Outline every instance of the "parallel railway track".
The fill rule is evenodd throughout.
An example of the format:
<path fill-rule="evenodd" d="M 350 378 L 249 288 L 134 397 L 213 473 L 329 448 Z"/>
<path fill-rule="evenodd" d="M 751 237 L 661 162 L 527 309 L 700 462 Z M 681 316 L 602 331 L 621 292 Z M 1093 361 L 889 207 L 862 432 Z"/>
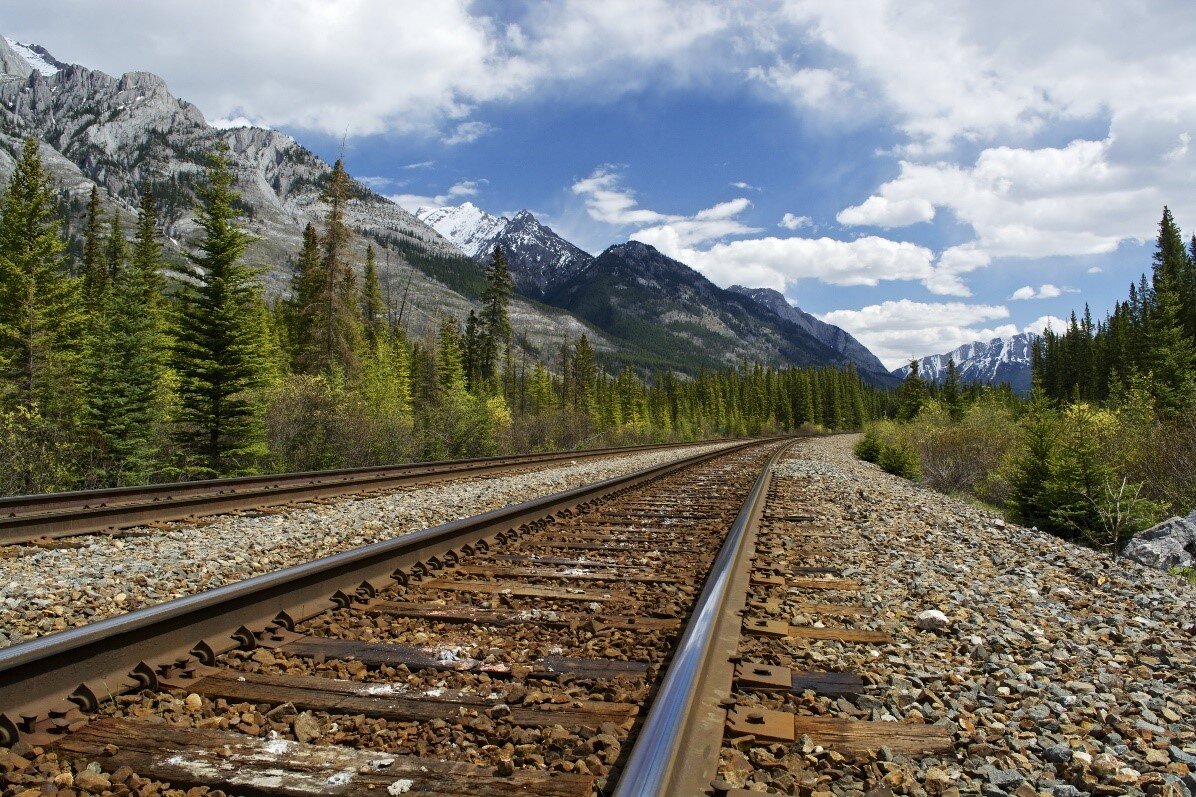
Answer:
<path fill-rule="evenodd" d="M 289 473 L 35 495 L 0 497 L 0 546 L 98 532 L 112 531 L 150 523 L 174 521 L 244 510 L 262 509 L 296 502 L 443 482 L 451 479 L 505 473 L 524 467 L 709 444 L 710 441 L 687 444 L 652 445 L 584 450 L 335 470 Z"/>
<path fill-rule="evenodd" d="M 828 566 L 809 567 L 805 542 L 784 532 L 813 518 L 783 514 L 784 497 L 771 487 L 771 469 L 791 443 L 747 443 L 455 522 L 0 651 L 0 740 L 52 752 L 95 787 L 117 784 L 242 794 L 640 795 L 736 793 L 718 774 L 727 750 L 794 742 L 799 726 L 831 743 L 858 744 L 869 734 L 908 750 L 944 750 L 942 732 L 917 728 L 839 727 L 801 719 L 789 710 L 801 693 L 846 694 L 863 687 L 850 673 L 807 673 L 780 668 L 762 649 L 784 623 L 769 617 L 780 592 L 859 590 Z M 756 549 L 762 525 L 766 530 L 764 555 Z M 829 638 L 855 639 L 850 631 L 831 631 Z"/>

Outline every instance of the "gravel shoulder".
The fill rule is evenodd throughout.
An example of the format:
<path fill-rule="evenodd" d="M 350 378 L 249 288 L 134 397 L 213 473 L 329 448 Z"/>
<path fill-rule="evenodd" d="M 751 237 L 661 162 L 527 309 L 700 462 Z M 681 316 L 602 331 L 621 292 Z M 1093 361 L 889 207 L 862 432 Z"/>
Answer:
<path fill-rule="evenodd" d="M 0 647 L 74 627 L 414 531 L 729 445 L 721 442 L 710 446 L 663 450 L 584 461 L 524 471 L 514 475 L 475 477 L 432 486 L 412 487 L 367 497 L 337 499 L 264 512 L 221 516 L 151 528 L 129 529 L 122 536 L 90 535 L 64 540 L 64 547 L 8 546 L 0 549 Z"/>
<path fill-rule="evenodd" d="M 788 566 L 832 567 L 863 584 L 859 592 L 841 593 L 781 586 L 753 587 L 753 615 L 786 621 L 793 626 L 849 627 L 890 633 L 891 644 L 744 637 L 740 647 L 745 659 L 784 665 L 797 670 L 851 671 L 862 675 L 866 687 L 855 697 L 744 693 L 740 702 L 807 716 L 944 725 L 952 732 L 953 753 L 919 759 L 883 750 L 845 756 L 808 738 L 768 745 L 727 738 L 720 775 L 730 786 L 788 794 L 817 795 L 907 794 L 1077 797 L 1081 795 L 1196 795 L 1196 590 L 1175 577 L 1058 540 L 1044 533 L 1006 524 L 983 510 L 884 473 L 852 456 L 853 435 L 805 441 L 779 466 L 760 543 L 784 555 Z M 860 604 L 867 610 L 852 620 L 808 610 L 814 600 Z"/>

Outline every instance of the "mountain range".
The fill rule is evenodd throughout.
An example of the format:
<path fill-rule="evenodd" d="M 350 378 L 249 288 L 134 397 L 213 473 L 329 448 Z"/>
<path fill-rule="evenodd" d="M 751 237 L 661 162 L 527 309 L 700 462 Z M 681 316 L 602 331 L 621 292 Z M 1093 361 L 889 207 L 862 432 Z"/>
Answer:
<path fill-rule="evenodd" d="M 1025 332 L 1008 337 L 996 338 L 986 342 L 972 342 L 959 347 L 951 352 L 921 358 L 918 362 L 920 375 L 928 381 L 941 383 L 945 379 L 949 360 L 953 359 L 960 379 L 964 382 L 993 385 L 1007 382 L 1016 394 L 1028 395 L 1032 387 L 1032 347 L 1041 336 L 1032 332 Z M 893 370 L 893 376 L 903 379 L 909 374 L 909 365 Z"/>
<path fill-rule="evenodd" d="M 895 382 L 875 357 L 848 334 L 793 307 L 775 290 L 718 287 L 693 269 L 638 241 L 617 245 L 594 257 L 555 233 L 524 209 L 510 218 L 492 216 L 468 202 L 458 207 L 422 209 L 415 215 L 356 181 L 345 219 L 356 232 L 353 249 L 362 264 L 367 243 L 377 249 L 387 301 L 414 335 L 431 331 L 445 312 L 460 318 L 477 307 L 483 280 L 481 266 L 497 245 L 504 249 L 517 291 L 510 310 L 520 344 L 533 355 L 556 350 L 561 341 L 588 334 L 608 367 L 668 368 L 682 373 L 755 361 L 775 366 L 855 364 L 867 380 L 883 386 Z M 0 38 L 0 180 L 9 178 L 24 137 L 40 139 L 43 162 L 62 192 L 73 247 L 78 247 L 87 195 L 98 186 L 106 214 L 117 213 L 131 225 L 143 186 L 151 186 L 161 207 L 168 257 L 181 261 L 184 244 L 195 236 L 195 189 L 209 153 L 221 143 L 227 145 L 248 227 L 256 239 L 247 257 L 262 268 L 267 291 L 275 296 L 287 292 L 305 224 L 321 226 L 325 210 L 320 197 L 331 167 L 285 133 L 256 127 L 217 128 L 209 124 L 197 107 L 172 95 L 161 77 L 134 71 L 119 77 L 61 62 L 43 48 Z"/>

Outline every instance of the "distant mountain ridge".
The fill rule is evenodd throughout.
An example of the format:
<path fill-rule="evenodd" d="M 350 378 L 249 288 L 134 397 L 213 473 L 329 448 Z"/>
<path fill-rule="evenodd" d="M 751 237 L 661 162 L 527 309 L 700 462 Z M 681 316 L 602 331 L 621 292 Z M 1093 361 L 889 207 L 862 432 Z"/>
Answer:
<path fill-rule="evenodd" d="M 802 329 L 833 349 L 843 354 L 862 370 L 887 375 L 889 371 L 875 355 L 849 333 L 837 326 L 824 322 L 790 303 L 781 292 L 768 288 L 749 288 L 739 285 L 732 285 L 727 290 L 745 295 L 787 320 L 792 322 Z"/>
<path fill-rule="evenodd" d="M 555 233 L 552 229 L 540 223 L 530 211 L 522 210 L 509 219 L 488 214 L 468 201 L 461 205 L 435 208 L 420 208 L 415 215 L 456 245 L 469 256 L 486 264 L 496 246 L 502 247 L 516 288 L 526 296 L 542 299 L 558 286 L 593 263 L 594 257 Z"/>
<path fill-rule="evenodd" d="M 327 210 L 320 197 L 331 167 L 288 135 L 257 127 L 212 128 L 196 106 L 172 96 L 162 78 L 147 72 L 130 72 L 118 78 L 77 65 L 65 65 L 37 45 L 15 45 L 0 36 L 0 182 L 10 177 L 25 136 L 42 140 L 41 155 L 70 212 L 70 232 L 77 237 L 88 193 L 98 186 L 105 215 L 121 214 L 130 230 L 143 186 L 152 186 L 167 236 L 167 258 L 182 260 L 181 247 L 198 233 L 194 221 L 195 186 L 206 166 L 207 155 L 221 143 L 227 145 L 248 230 L 256 237 L 246 259 L 263 267 L 263 280 L 270 294 L 286 293 L 292 276 L 288 263 L 300 250 L 304 226 L 310 222 L 321 228 Z M 443 313 L 464 317 L 477 303 L 476 287 L 480 279 L 476 265 L 446 238 L 390 200 L 354 182 L 354 195 L 345 208 L 347 222 L 358 234 L 353 237 L 354 261 L 361 266 L 367 244 L 375 246 L 390 305 L 405 304 L 404 324 L 418 335 L 435 329 Z M 561 340 L 589 333 L 600 352 L 613 349 L 603 334 L 566 313 L 517 298 L 510 312 L 527 340 L 536 348 L 555 349 Z"/>
<path fill-rule="evenodd" d="M 996 338 L 986 342 L 967 343 L 948 353 L 924 357 L 919 360 L 919 374 L 928 381 L 941 383 L 946 377 L 948 360 L 954 359 L 959 378 L 966 383 L 991 384 L 1008 383 L 1014 392 L 1024 395 L 1032 390 L 1032 346 L 1042 336 L 1033 332 L 1023 332 L 1010 337 Z M 909 373 L 909 365 L 893 370 L 893 376 L 904 379 Z"/>

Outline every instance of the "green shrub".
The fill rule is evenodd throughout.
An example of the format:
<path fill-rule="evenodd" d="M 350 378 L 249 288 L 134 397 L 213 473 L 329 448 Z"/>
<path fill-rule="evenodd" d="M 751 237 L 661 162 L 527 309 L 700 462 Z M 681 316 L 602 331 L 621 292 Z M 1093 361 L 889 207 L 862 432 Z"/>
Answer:
<path fill-rule="evenodd" d="M 1177 566 L 1170 569 L 1170 573 L 1184 579 L 1191 585 L 1196 586 L 1196 567 L 1186 566 Z"/>
<path fill-rule="evenodd" d="M 878 438 L 874 427 L 870 427 L 856 444 L 854 448 L 854 453 L 860 459 L 872 463 L 876 463 L 881 455 L 881 444 Z"/>
<path fill-rule="evenodd" d="M 903 441 L 899 441 L 893 444 L 883 446 L 876 464 L 885 471 L 891 474 L 914 481 L 922 478 L 916 451 L 909 445 Z"/>

